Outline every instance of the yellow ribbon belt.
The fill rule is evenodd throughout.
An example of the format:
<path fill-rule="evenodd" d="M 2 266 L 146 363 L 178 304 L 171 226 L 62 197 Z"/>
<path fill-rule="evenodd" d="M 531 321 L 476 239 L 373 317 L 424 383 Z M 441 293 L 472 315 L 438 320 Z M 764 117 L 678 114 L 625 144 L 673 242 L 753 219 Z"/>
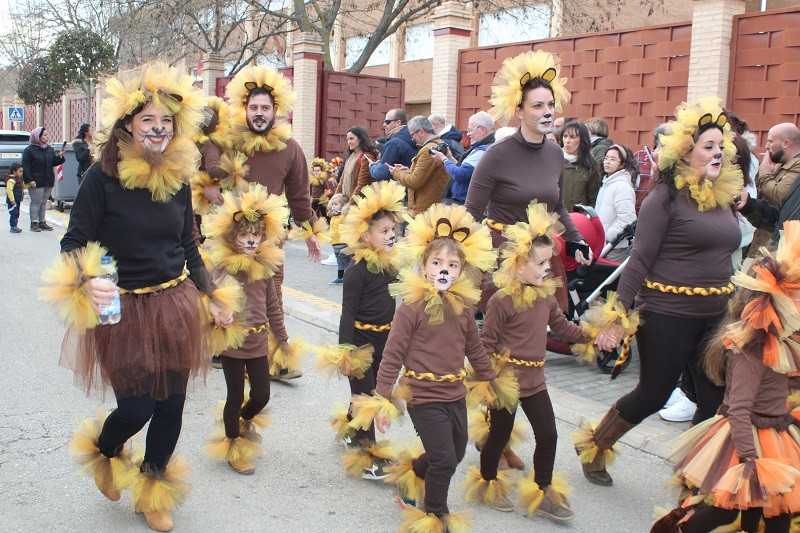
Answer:
<path fill-rule="evenodd" d="M 488 218 L 485 219 L 485 220 L 488 227 L 492 229 L 494 229 L 498 231 L 503 231 L 507 225 L 507 224 L 495 221 L 495 220 Z"/>
<path fill-rule="evenodd" d="M 143 295 L 156 293 L 176 286 L 186 279 L 188 276 L 188 272 L 184 271 L 181 276 L 158 285 L 129 290 L 120 288 L 119 290 L 120 294 L 128 294 Z"/>
<path fill-rule="evenodd" d="M 653 282 L 649 280 L 645 280 L 645 286 L 650 289 L 657 290 L 664 293 L 707 296 L 731 294 L 735 291 L 733 283 L 729 283 L 722 287 L 712 287 L 708 288 L 702 287 L 689 287 L 683 286 L 665 285 L 659 282 Z"/>
<path fill-rule="evenodd" d="M 453 383 L 464 380 L 467 375 L 467 371 L 463 369 L 457 374 L 436 375 L 430 372 L 419 373 L 409 369 L 404 368 L 403 372 L 404 376 L 419 380 L 426 380 L 436 382 L 449 382 Z"/>
<path fill-rule="evenodd" d="M 248 330 L 249 333 L 259 333 L 268 329 L 269 325 L 268 323 L 265 323 L 259 326 L 250 327 Z"/>
<path fill-rule="evenodd" d="M 355 321 L 355 328 L 361 330 L 377 332 L 381 332 L 390 331 L 392 323 L 385 324 L 380 326 L 371 324 L 364 323 L 359 321 Z"/>
<path fill-rule="evenodd" d="M 543 367 L 545 364 L 545 360 L 538 361 L 522 360 L 510 357 L 505 356 L 500 354 L 493 354 L 493 357 L 512 364 L 520 366 L 529 367 Z"/>

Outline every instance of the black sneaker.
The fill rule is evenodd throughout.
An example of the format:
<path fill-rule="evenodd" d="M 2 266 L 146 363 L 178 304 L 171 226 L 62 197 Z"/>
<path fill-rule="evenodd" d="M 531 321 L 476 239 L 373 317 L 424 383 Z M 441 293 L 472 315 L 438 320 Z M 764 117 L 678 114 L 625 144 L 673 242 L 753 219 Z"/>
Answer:
<path fill-rule="evenodd" d="M 49 231 L 53 231 L 53 227 L 46 223 L 48 222 L 44 221 L 43 221 L 38 223 L 38 225 L 41 230 Z"/>
<path fill-rule="evenodd" d="M 11 227 L 10 230 L 11 233 L 20 233 L 23 231 L 20 228 L 15 226 L 16 227 Z"/>
<path fill-rule="evenodd" d="M 223 368 L 222 367 L 221 357 L 219 356 L 212 356 L 211 364 L 212 368 L 219 369 Z"/>
<path fill-rule="evenodd" d="M 270 380 L 287 380 L 296 379 L 302 377 L 302 371 L 298 369 L 290 372 L 288 369 L 281 369 L 277 375 L 270 375 Z"/>
<path fill-rule="evenodd" d="M 364 469 L 362 476 L 363 479 L 372 480 L 382 480 L 389 476 L 389 472 L 390 462 L 384 459 L 376 457 L 372 457 L 372 465 L 368 468 Z"/>
<path fill-rule="evenodd" d="M 38 222 L 32 222 L 30 227 L 30 231 L 35 232 L 40 232 L 41 230 Z"/>

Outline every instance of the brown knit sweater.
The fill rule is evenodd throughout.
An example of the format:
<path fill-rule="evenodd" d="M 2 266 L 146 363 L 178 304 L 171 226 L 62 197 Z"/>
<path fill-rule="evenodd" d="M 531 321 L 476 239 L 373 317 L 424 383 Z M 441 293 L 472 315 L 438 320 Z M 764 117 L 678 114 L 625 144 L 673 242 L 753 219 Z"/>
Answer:
<path fill-rule="evenodd" d="M 246 299 L 246 310 L 249 314 L 248 324 L 252 327 L 258 327 L 267 323 L 279 342 L 286 342 L 289 338 L 285 328 L 283 315 L 272 278 L 267 278 L 251 283 L 247 283 L 247 273 L 239 273 L 234 277 L 242 284 Z M 248 334 L 243 345 L 239 348 L 225 351 L 221 355 L 228 357 L 240 359 L 251 359 L 268 356 L 268 335 L 267 330 L 261 332 Z"/>
<path fill-rule="evenodd" d="M 316 220 L 316 214 L 311 210 L 310 189 L 306 159 L 297 141 L 291 138 L 286 141 L 287 146 L 282 151 L 256 152 L 253 157 L 248 158 L 246 163 L 249 167 L 248 182 L 259 182 L 266 187 L 269 193 L 279 195 L 285 193 L 294 222 L 298 223 Z"/>
<path fill-rule="evenodd" d="M 528 143 L 523 137 L 522 132 L 518 131 L 488 148 L 476 167 L 471 179 L 465 206 L 476 220 L 482 220 L 488 205 L 488 218 L 500 223 L 511 224 L 522 221 L 527 222 L 526 210 L 530 202 L 534 200 L 547 205 L 548 211 L 557 213 L 566 230 L 563 236 L 566 240 L 582 240 L 564 205 L 563 197 L 564 185 L 564 162 L 563 151 L 556 144 L 545 139 L 541 144 Z"/>
<path fill-rule="evenodd" d="M 489 300 L 481 334 L 484 346 L 488 354 L 501 354 L 508 349 L 511 358 L 526 361 L 545 361 L 548 324 L 556 335 L 572 342 L 587 342 L 581 328 L 567 319 L 552 296 L 535 302 L 532 306 L 521 312 L 515 310 L 510 296 L 500 296 L 496 292 Z M 526 366 L 513 364 L 519 380 L 521 398 L 527 397 L 546 389 L 544 366 Z"/>
<path fill-rule="evenodd" d="M 377 376 L 376 393 L 388 398 L 403 366 L 418 373 L 430 372 L 436 375 L 458 374 L 465 366 L 465 356 L 473 366 L 479 379 L 487 380 L 494 379 L 496 375 L 479 335 L 472 308 L 465 309 L 460 316 L 446 317 L 443 323 L 432 326 L 422 304 L 409 305 L 402 303 L 396 311 Z M 434 402 L 452 402 L 466 397 L 466 388 L 463 381 L 447 382 L 437 382 L 426 380 L 410 379 L 412 394 L 411 404 L 415 405 Z"/>
<path fill-rule="evenodd" d="M 666 293 L 642 286 L 646 279 L 666 285 L 710 288 L 727 286 L 733 273 L 731 255 L 742 239 L 737 220 L 731 207 L 721 207 L 701 213 L 686 189 L 680 190 L 674 200 L 669 200 L 669 190 L 666 185 L 658 184 L 647 196 L 641 206 L 632 253 L 620 279 L 618 290 L 620 300 L 628 310 L 636 299 L 636 305 L 647 311 L 679 317 L 711 317 L 725 312 L 729 295 L 702 296 Z"/>

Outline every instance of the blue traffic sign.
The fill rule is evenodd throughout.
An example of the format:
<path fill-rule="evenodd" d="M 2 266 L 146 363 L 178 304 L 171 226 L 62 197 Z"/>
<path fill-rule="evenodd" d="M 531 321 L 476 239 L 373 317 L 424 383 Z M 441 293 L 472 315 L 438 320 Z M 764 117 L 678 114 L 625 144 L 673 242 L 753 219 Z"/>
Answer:
<path fill-rule="evenodd" d="M 9 122 L 25 122 L 25 107 L 8 107 L 8 118 Z"/>

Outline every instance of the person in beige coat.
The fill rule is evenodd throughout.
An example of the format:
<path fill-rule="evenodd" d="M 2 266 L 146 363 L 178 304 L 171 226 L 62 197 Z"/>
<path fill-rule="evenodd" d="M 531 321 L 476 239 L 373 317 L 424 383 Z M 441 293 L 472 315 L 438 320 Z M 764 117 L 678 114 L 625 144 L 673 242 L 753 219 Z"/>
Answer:
<path fill-rule="evenodd" d="M 446 171 L 443 164 L 432 157 L 430 152 L 442 141 L 435 136 L 434 129 L 427 117 L 419 115 L 412 118 L 408 124 L 409 131 L 413 140 L 420 148 L 417 154 L 412 160 L 410 168 L 399 165 L 390 166 L 389 170 L 395 180 L 408 188 L 408 211 L 412 216 L 422 212 L 440 200 L 443 190 L 449 179 L 449 175 Z"/>

